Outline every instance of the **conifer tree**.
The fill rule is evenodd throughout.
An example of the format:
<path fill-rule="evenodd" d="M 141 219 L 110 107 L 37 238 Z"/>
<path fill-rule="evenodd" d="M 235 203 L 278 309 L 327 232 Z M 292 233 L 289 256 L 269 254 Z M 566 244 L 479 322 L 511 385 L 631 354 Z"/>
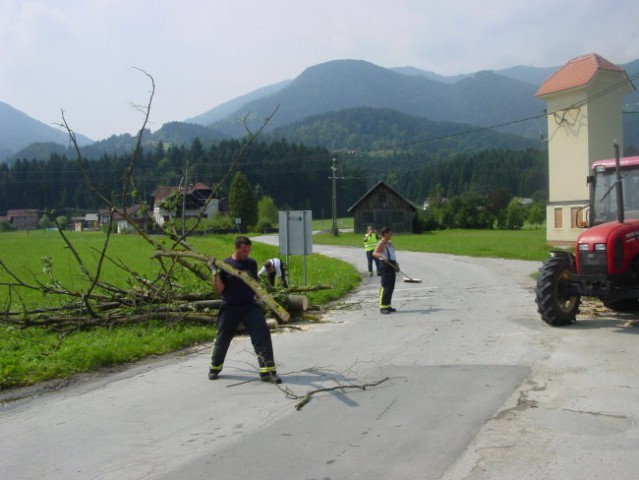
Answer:
<path fill-rule="evenodd" d="M 232 218 L 240 218 L 242 229 L 246 231 L 257 224 L 258 216 L 257 197 L 254 189 L 245 176 L 241 172 L 237 172 L 232 181 L 229 192 L 229 213 Z"/>

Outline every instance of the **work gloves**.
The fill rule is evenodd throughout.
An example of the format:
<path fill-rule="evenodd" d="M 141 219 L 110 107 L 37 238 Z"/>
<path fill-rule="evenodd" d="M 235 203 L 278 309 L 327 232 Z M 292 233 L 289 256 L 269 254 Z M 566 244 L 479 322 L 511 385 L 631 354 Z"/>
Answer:
<path fill-rule="evenodd" d="M 219 272 L 219 268 L 215 265 L 214 260 L 213 258 L 209 258 L 207 262 L 207 264 L 211 270 L 213 275 L 217 275 Z"/>

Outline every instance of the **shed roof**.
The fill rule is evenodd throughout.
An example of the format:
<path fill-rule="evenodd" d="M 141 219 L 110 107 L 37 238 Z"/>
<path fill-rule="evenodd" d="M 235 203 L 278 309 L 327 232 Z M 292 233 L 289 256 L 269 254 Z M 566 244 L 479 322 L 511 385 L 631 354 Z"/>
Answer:
<path fill-rule="evenodd" d="M 358 200 L 346 211 L 350 212 L 355 208 L 371 194 L 382 185 L 389 189 L 409 206 L 413 211 L 417 211 L 419 209 L 411 201 L 407 199 L 398 192 L 392 187 L 384 181 L 380 180 L 367 192 Z"/>
<path fill-rule="evenodd" d="M 589 54 L 580 56 L 573 59 L 568 62 L 544 81 L 535 94 L 538 97 L 562 91 L 585 86 L 590 82 L 598 71 L 602 70 L 617 71 L 625 73 L 624 69 L 594 53 Z"/>

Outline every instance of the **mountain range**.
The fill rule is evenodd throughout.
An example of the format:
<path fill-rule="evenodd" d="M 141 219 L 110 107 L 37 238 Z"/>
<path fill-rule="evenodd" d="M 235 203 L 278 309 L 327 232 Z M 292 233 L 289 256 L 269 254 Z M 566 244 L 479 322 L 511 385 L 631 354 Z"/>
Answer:
<path fill-rule="evenodd" d="M 384 68 L 362 60 L 336 60 L 309 67 L 296 78 L 267 86 L 231 100 L 183 122 L 169 122 L 156 131 L 145 136 L 145 143 L 185 144 L 198 137 L 204 145 L 228 137 L 241 137 L 247 132 L 237 117 L 246 117 L 247 127 L 254 129 L 277 109 L 264 133 L 299 140 L 301 131 L 307 132 L 319 124 L 325 127 L 324 135 L 314 135 L 333 148 L 350 148 L 345 141 L 359 135 L 358 148 L 366 147 L 361 137 L 361 125 L 353 122 L 356 117 L 361 124 L 361 109 L 379 125 L 393 130 L 387 119 L 398 113 L 404 116 L 401 124 L 413 126 L 398 132 L 394 141 L 389 133 L 388 142 L 404 144 L 407 139 L 447 136 L 447 132 L 456 132 L 487 129 L 509 135 L 508 144 L 516 137 L 521 139 L 521 148 L 529 147 L 531 138 L 538 140 L 546 132 L 546 122 L 542 115 L 546 105 L 534 95 L 540 83 L 560 67 L 543 68 L 518 66 L 496 71 L 482 71 L 464 75 L 444 76 L 412 67 Z M 67 149 L 68 140 L 66 134 L 26 115 L 7 104 L 0 102 L 0 159 L 43 157 L 49 152 Z M 77 136 L 89 157 L 125 151 L 134 145 L 135 139 L 125 134 L 94 142 L 81 135 Z M 625 143 L 639 146 L 639 115 L 624 115 Z M 639 93 L 635 92 L 625 97 L 626 109 L 639 110 Z M 630 77 L 639 74 L 639 59 L 622 66 Z M 495 135 L 476 138 L 477 147 L 494 145 Z M 338 118 L 341 131 L 328 135 L 325 128 Z"/>
<path fill-rule="evenodd" d="M 68 145 L 68 134 L 61 128 L 57 129 L 30 117 L 6 103 L 0 101 L 0 160 L 8 157 L 12 155 L 18 150 L 35 142 L 50 143 L 64 145 Z M 77 135 L 78 144 L 81 146 L 91 144 L 92 140 L 82 135 Z"/>
<path fill-rule="evenodd" d="M 312 66 L 273 94 L 247 102 L 231 114 L 223 116 L 209 125 L 213 128 L 231 136 L 241 135 L 244 127 L 234 119 L 250 111 L 249 127 L 255 128 L 278 107 L 277 113 L 270 122 L 268 130 L 281 127 L 308 117 L 350 108 L 365 107 L 397 110 L 402 113 L 435 121 L 470 124 L 484 127 L 541 114 L 546 103 L 533 97 L 538 86 L 491 72 L 479 72 L 450 83 L 434 80 L 427 74 L 417 75 L 413 72 L 409 75 L 359 60 L 339 60 Z M 527 125 L 523 131 L 521 125 L 506 131 L 512 133 L 539 136 L 539 129 L 534 125 Z M 214 112 L 208 112 L 212 119 Z"/>

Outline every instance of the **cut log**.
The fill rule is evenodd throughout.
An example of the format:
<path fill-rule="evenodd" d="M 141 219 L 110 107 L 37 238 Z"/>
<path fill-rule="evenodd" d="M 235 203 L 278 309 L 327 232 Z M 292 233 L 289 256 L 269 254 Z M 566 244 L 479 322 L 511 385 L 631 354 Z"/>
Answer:
<path fill-rule="evenodd" d="M 287 295 L 287 310 L 292 313 L 293 312 L 305 312 L 308 308 L 309 303 L 308 301 L 308 297 L 304 295 Z"/>

